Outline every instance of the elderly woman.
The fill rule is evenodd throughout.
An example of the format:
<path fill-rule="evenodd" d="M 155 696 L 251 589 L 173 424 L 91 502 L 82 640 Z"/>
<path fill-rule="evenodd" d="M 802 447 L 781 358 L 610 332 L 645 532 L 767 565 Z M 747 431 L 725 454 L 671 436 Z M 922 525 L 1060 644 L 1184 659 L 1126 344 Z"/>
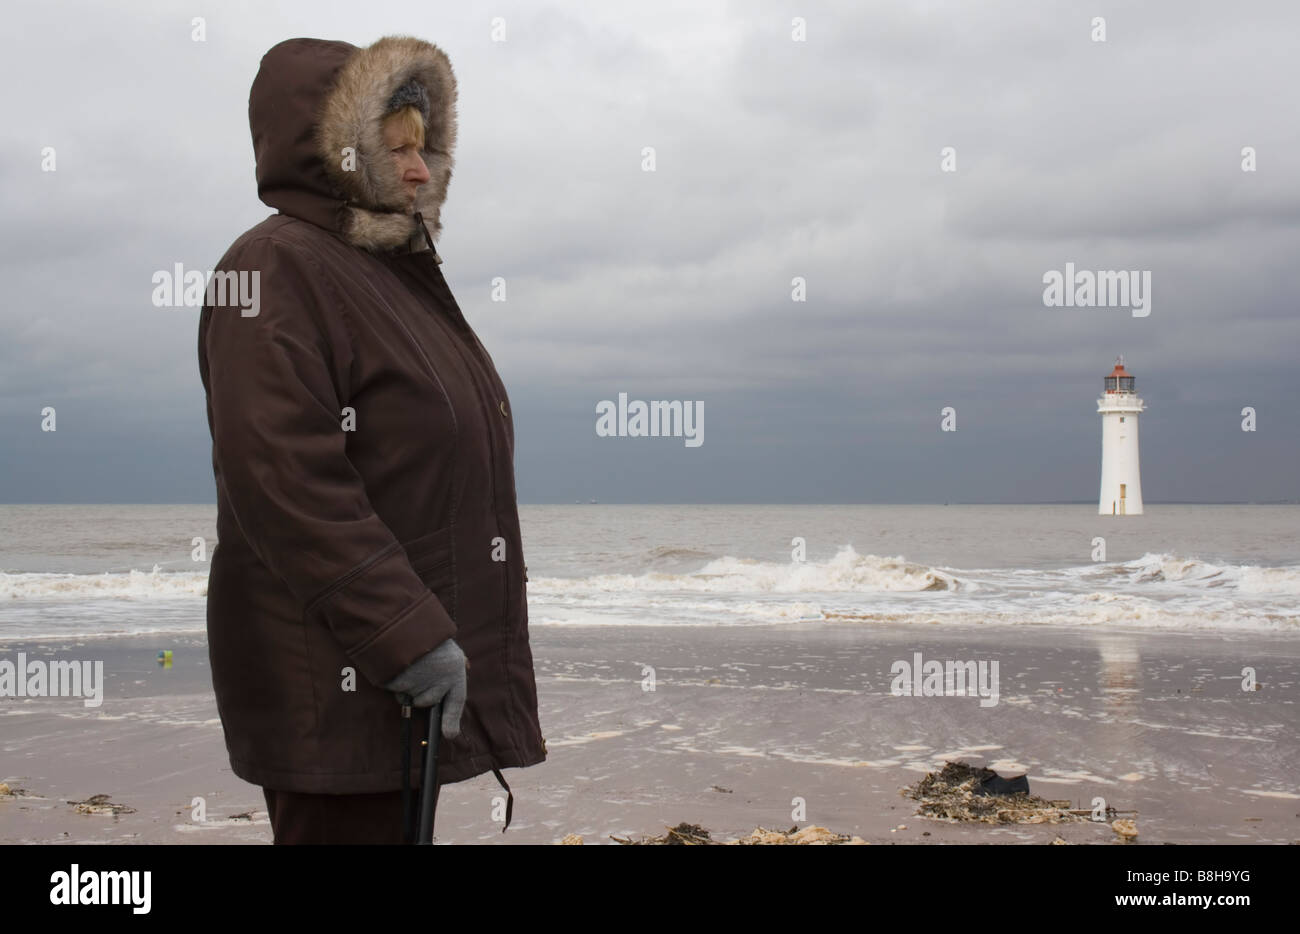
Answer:
<path fill-rule="evenodd" d="M 263 788 L 276 843 L 403 842 L 403 781 L 421 782 L 419 755 L 403 769 L 403 698 L 413 698 L 419 736 L 434 704 L 444 702 L 438 783 L 458 782 L 491 770 L 509 793 L 499 770 L 545 760 L 529 641 L 524 567 L 514 480 L 512 412 L 501 378 L 448 288 L 434 245 L 451 174 L 456 133 L 456 84 L 448 59 L 436 46 L 411 37 L 386 37 L 363 49 L 338 41 L 292 38 L 265 54 L 251 90 L 249 110 L 260 199 L 277 212 L 236 239 L 216 269 L 256 275 L 261 299 L 256 313 L 209 304 L 200 313 L 198 351 L 213 447 L 219 545 L 212 554 L 206 621 L 214 688 L 233 773 Z"/>

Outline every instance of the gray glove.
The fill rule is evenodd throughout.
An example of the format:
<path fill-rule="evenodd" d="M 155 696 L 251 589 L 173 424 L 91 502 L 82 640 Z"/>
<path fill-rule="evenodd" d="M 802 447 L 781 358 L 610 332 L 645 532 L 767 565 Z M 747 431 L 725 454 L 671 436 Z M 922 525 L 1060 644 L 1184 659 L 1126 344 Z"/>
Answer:
<path fill-rule="evenodd" d="M 442 735 L 453 740 L 461 734 L 459 725 L 467 694 L 466 657 L 454 639 L 449 638 L 432 651 L 419 658 L 396 678 L 383 686 L 398 695 L 398 701 L 418 707 L 431 707 L 443 699 Z"/>

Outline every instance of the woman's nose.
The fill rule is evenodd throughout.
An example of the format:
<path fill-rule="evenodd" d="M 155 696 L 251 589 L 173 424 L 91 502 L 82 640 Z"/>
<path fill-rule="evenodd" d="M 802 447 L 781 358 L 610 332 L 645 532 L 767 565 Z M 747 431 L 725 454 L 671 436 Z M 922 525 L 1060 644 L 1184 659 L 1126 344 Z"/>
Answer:
<path fill-rule="evenodd" d="M 417 155 L 413 155 L 409 166 L 405 174 L 407 180 L 416 182 L 423 184 L 429 181 L 430 175 L 427 166 L 422 158 Z"/>

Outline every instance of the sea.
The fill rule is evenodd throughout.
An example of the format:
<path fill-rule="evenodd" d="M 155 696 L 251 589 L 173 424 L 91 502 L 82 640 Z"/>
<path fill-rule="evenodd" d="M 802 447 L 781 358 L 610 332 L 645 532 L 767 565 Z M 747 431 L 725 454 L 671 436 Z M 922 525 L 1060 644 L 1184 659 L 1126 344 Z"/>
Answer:
<path fill-rule="evenodd" d="M 631 505 L 625 504 L 521 505 L 530 626 L 653 626 L 748 627 L 792 624 L 855 627 L 898 625 L 970 627 L 1048 627 L 1119 632 L 1173 630 L 1300 635 L 1300 505 L 1147 505 L 1144 516 L 1098 516 L 1095 505 Z M 204 631 L 208 556 L 216 535 L 214 505 L 0 505 L 0 641 Z"/>

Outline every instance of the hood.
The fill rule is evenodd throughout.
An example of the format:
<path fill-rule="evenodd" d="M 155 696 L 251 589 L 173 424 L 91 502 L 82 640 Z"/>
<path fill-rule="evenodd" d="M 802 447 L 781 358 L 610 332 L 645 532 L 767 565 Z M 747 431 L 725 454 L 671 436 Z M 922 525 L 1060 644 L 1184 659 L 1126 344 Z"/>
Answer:
<path fill-rule="evenodd" d="M 456 134 L 456 82 L 448 57 L 433 44 L 408 36 L 387 36 L 362 49 L 342 41 L 296 38 L 279 43 L 264 55 L 250 93 L 249 110 L 259 197 L 269 207 L 335 232 L 352 245 L 373 251 L 431 248 L 442 229 L 440 211 L 450 183 Z M 431 179 L 420 188 L 413 209 L 409 208 L 382 140 L 381 122 L 385 106 L 396 89 L 414 77 L 428 93 L 430 108 L 423 155 Z"/>

